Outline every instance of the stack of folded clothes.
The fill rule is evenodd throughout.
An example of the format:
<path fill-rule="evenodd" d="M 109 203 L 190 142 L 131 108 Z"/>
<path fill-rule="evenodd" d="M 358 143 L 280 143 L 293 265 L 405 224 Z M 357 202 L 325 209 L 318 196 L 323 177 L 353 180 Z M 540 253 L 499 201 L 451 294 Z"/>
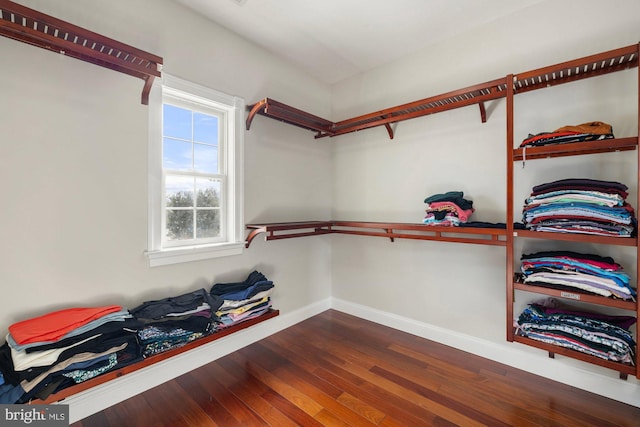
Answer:
<path fill-rule="evenodd" d="M 10 326 L 6 342 L 0 349 L 0 370 L 4 382 L 0 386 L 0 404 L 24 403 L 36 398 L 45 399 L 51 394 L 70 386 L 87 380 L 110 370 L 119 368 L 135 362 L 141 359 L 136 334 L 139 325 L 128 311 L 119 306 L 104 306 L 84 308 L 69 308 L 19 322 Z"/>
<path fill-rule="evenodd" d="M 211 295 L 204 289 L 196 290 L 179 296 L 145 302 L 129 312 L 143 325 L 137 332 L 142 348 L 142 355 L 146 357 L 183 346 L 189 342 L 215 331 L 215 323 L 217 319 L 214 313 L 222 305 L 222 299 Z"/>
<path fill-rule="evenodd" d="M 635 300 L 636 290 L 630 286 L 630 277 L 622 271 L 622 267 L 610 257 L 604 257 L 593 254 L 585 254 L 568 251 L 548 251 L 531 254 L 522 254 L 521 259 L 521 270 L 523 274 L 523 280 L 525 284 L 535 285 L 570 291 L 580 290 L 606 297 L 613 297 L 628 300 Z"/>
<path fill-rule="evenodd" d="M 611 125 L 601 122 L 590 122 L 585 124 L 565 126 L 558 129 L 552 132 L 544 132 L 533 135 L 529 134 L 527 138 L 523 140 L 520 146 L 521 148 L 547 145 L 599 140 L 610 139 L 614 138 Z"/>
<path fill-rule="evenodd" d="M 565 179 L 539 185 L 534 187 L 530 197 L 526 199 L 523 211 L 523 221 L 527 229 L 538 231 L 591 234 L 616 237 L 630 237 L 635 234 L 635 220 L 633 208 L 626 202 L 627 192 L 627 186 L 618 182 L 593 180 L 589 179 Z"/>
<path fill-rule="evenodd" d="M 219 328 L 225 328 L 259 316 L 270 310 L 272 305 L 270 297 L 274 289 L 274 284 L 261 273 L 257 271 L 253 271 L 243 282 L 231 283 L 219 283 L 212 286 L 210 293 L 213 296 L 224 300 L 216 313 L 219 318 L 220 323 Z"/>
<path fill-rule="evenodd" d="M 426 205 L 426 214 L 422 222 L 427 225 L 450 226 L 457 226 L 468 221 L 470 216 L 474 211 L 473 206 L 473 202 L 464 198 L 462 191 L 450 191 L 442 194 L 435 194 L 426 198 L 424 202 Z"/>
<path fill-rule="evenodd" d="M 629 329 L 636 321 L 636 317 L 628 316 L 615 316 L 584 312 L 538 304 L 530 304 L 521 314 L 516 322 L 516 334 L 549 344 L 557 345 L 610 361 L 633 364 L 634 357 L 635 342 Z"/>

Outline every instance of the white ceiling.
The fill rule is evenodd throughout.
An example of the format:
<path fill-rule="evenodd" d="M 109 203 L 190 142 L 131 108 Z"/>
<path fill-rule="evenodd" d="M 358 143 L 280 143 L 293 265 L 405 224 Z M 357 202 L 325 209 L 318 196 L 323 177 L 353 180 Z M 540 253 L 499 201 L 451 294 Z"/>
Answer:
<path fill-rule="evenodd" d="M 261 46 L 303 69 L 320 80 L 331 84 L 415 52 L 430 45 L 458 35 L 503 16 L 518 12 L 544 0 L 176 0 L 224 27 Z"/>

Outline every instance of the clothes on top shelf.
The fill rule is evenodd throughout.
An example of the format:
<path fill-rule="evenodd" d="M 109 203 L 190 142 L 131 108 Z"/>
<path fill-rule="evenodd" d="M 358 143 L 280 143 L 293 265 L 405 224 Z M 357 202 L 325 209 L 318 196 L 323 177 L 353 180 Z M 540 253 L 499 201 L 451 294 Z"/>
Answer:
<path fill-rule="evenodd" d="M 268 311 L 272 306 L 270 297 L 274 289 L 274 284 L 261 273 L 257 271 L 253 271 L 243 282 L 214 284 L 210 291 L 211 295 L 224 299 L 224 301 L 216 313 L 220 323 L 219 328 L 225 328 L 230 326 L 261 315 Z"/>
<path fill-rule="evenodd" d="M 523 220 L 528 230 L 539 231 L 589 234 L 617 237 L 630 237 L 635 234 L 635 224 L 634 209 L 626 202 L 627 192 L 627 186 L 618 182 L 587 179 L 565 179 L 542 184 L 534 187 L 530 197 L 526 199 L 523 209 Z"/>
<path fill-rule="evenodd" d="M 523 276 L 523 283 L 566 290 L 579 290 L 607 297 L 614 297 L 626 300 L 635 300 L 636 290 L 630 286 L 630 277 L 622 271 L 622 267 L 611 258 L 592 254 L 585 254 L 568 251 L 547 251 L 530 254 L 522 254 L 521 259 L 521 269 Z"/>
<path fill-rule="evenodd" d="M 0 393 L 0 404 L 25 403 L 35 398 L 45 399 L 51 394 L 113 368 L 119 368 L 140 360 L 141 354 L 136 333 L 141 324 L 126 310 L 119 306 L 106 306 L 102 307 L 74 308 L 57 311 L 10 325 L 5 344 L 0 347 L 0 371 L 4 380 Z"/>
<path fill-rule="evenodd" d="M 515 322 L 516 334 L 538 341 L 570 349 L 606 360 L 630 364 L 634 364 L 635 342 L 629 329 L 636 321 L 636 317 L 626 316 L 615 316 L 577 311 L 559 307 L 555 300 L 551 299 L 545 304 L 531 304 L 523 311 Z"/>
<path fill-rule="evenodd" d="M 576 125 L 564 126 L 552 132 L 544 132 L 536 134 L 529 134 L 527 138 L 523 140 L 520 147 L 528 147 L 577 142 L 610 139 L 614 138 L 612 126 L 606 123 L 597 121 Z"/>
<path fill-rule="evenodd" d="M 450 226 L 458 226 L 462 223 L 468 222 L 471 215 L 474 211 L 472 201 L 465 199 L 462 191 L 450 191 L 442 194 L 435 194 L 426 198 L 424 201 L 426 205 L 426 214 L 422 222 L 427 225 Z"/>

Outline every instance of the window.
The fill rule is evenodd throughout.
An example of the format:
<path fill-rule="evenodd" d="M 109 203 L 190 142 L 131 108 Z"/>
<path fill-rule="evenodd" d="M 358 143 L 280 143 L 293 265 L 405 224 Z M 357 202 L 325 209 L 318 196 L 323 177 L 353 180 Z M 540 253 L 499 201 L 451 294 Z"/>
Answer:
<path fill-rule="evenodd" d="M 244 243 L 243 230 L 241 170 L 242 160 L 244 101 L 240 98 L 224 94 L 165 74 L 161 87 L 154 87 L 150 95 L 149 198 L 149 249 L 147 253 L 151 266 L 196 260 L 242 253 Z"/>

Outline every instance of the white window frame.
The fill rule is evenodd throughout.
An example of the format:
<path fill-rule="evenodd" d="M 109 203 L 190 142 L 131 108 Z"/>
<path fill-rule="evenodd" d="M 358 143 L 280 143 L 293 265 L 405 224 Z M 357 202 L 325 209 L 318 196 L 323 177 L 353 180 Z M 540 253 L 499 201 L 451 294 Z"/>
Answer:
<path fill-rule="evenodd" d="M 149 161 L 148 165 L 149 199 L 148 204 L 149 220 L 147 256 L 151 267 L 242 254 L 244 247 L 243 180 L 244 113 L 246 104 L 242 98 L 227 94 L 163 73 L 162 83 L 153 85 L 149 99 Z M 220 172 L 225 175 L 224 184 L 221 189 L 225 203 L 222 208 L 221 217 L 222 238 L 218 241 L 203 243 L 199 242 L 178 246 L 166 243 L 162 236 L 165 225 L 164 174 L 162 162 L 162 107 L 165 96 L 171 97 L 172 101 L 176 99 L 185 104 L 199 104 L 220 111 L 225 120 L 224 127 L 227 143 L 219 146 L 219 160 Z"/>

